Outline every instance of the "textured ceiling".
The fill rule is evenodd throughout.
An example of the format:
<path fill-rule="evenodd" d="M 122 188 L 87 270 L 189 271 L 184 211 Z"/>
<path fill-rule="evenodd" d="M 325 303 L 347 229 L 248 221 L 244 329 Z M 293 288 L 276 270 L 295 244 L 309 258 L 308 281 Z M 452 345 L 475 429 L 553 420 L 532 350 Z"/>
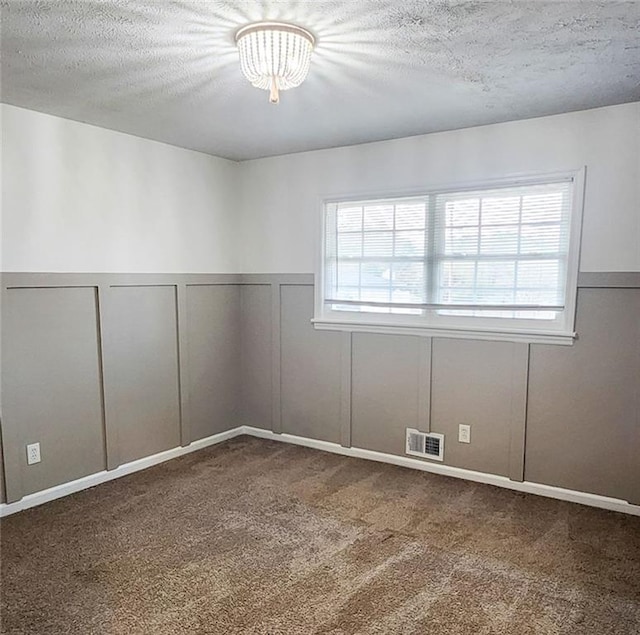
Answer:
<path fill-rule="evenodd" d="M 362 0 L 332 1 L 277 0 L 258 2 L 157 0 L 9 1 L 0 2 L 2 13 L 2 101 L 25 107 L 237 160 L 296 151 L 352 144 L 640 100 L 640 2 L 535 0 L 463 1 Z M 233 36 L 238 27 L 261 18 L 293 21 L 313 30 L 318 40 L 309 77 L 301 87 L 283 93 L 279 107 L 268 104 L 267 93 L 253 88 L 241 76 Z"/>

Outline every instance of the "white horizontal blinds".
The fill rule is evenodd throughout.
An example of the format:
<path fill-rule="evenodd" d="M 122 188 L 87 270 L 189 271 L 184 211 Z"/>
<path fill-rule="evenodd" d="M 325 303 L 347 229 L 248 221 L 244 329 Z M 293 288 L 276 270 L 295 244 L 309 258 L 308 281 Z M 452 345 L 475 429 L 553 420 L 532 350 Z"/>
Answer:
<path fill-rule="evenodd" d="M 327 284 L 326 297 L 332 299 L 333 309 L 358 310 L 386 313 L 421 313 L 423 304 L 428 302 L 425 268 L 427 237 L 428 197 L 413 197 L 391 200 L 348 202 L 335 204 L 329 207 L 327 222 L 325 273 Z"/>
<path fill-rule="evenodd" d="M 435 229 L 436 243 L 436 283 L 434 303 L 449 306 L 462 305 L 480 307 L 475 311 L 446 311 L 446 314 L 475 315 L 499 317 L 553 318 L 564 306 L 572 184 L 569 180 L 561 182 L 494 189 L 440 194 L 436 195 Z M 501 312 L 502 306 L 511 310 Z"/>
<path fill-rule="evenodd" d="M 430 311 L 443 315 L 553 319 L 564 307 L 569 239 L 572 181 L 567 179 L 558 182 L 473 190 L 444 192 L 405 198 L 333 203 L 326 206 L 325 267 L 325 304 L 334 310 L 413 314 L 425 314 Z"/>

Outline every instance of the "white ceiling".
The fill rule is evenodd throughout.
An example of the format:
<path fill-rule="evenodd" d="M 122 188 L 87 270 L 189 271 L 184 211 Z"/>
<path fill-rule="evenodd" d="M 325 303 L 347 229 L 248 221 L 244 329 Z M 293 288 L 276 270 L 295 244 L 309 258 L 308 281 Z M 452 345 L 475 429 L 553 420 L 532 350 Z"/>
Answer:
<path fill-rule="evenodd" d="M 324 1 L 274 0 L 261 2 L 176 0 L 13 0 L 0 2 L 2 13 L 2 101 L 24 107 L 237 160 L 386 139 L 640 100 L 640 2 L 535 0 L 461 1 L 370 0 Z M 301 87 L 283 93 L 278 107 L 268 104 L 267 93 L 251 87 L 241 75 L 232 35 L 245 23 L 262 19 L 290 20 L 311 29 L 318 40 L 309 77 Z"/>

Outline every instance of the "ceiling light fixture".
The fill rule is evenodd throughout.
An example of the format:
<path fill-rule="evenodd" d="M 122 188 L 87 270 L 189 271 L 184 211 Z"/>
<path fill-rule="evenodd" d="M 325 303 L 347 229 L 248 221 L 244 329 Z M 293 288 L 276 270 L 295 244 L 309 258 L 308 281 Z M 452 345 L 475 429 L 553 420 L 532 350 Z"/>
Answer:
<path fill-rule="evenodd" d="M 239 51 L 242 71 L 244 75 L 254 87 L 270 91 L 269 101 L 273 104 L 279 103 L 279 91 L 297 87 L 302 83 L 308 74 L 311 55 L 315 42 L 314 36 L 304 28 L 292 24 L 277 22 L 258 22 L 243 27 L 236 34 L 235 38 Z"/>

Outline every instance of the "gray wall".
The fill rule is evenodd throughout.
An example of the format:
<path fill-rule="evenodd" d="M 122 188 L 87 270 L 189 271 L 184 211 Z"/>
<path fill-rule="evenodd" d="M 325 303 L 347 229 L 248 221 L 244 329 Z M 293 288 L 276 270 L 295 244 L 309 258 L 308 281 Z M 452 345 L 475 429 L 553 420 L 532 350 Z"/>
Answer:
<path fill-rule="evenodd" d="M 236 426 L 238 418 L 240 390 L 240 287 L 236 285 L 200 285 L 187 287 L 187 356 L 190 434 L 187 440 L 200 439 Z"/>
<path fill-rule="evenodd" d="M 3 344 L 3 442 L 8 500 L 97 472 L 105 469 L 104 440 L 100 378 L 100 357 L 98 341 L 96 289 L 88 287 L 71 288 L 18 288 L 7 291 L 3 305 Z M 27 467 L 25 445 L 40 441 L 43 462 Z"/>
<path fill-rule="evenodd" d="M 281 430 L 286 433 L 333 442 L 340 442 L 340 428 L 341 344 L 339 335 L 315 330 L 310 322 L 313 315 L 313 286 L 280 286 L 281 352 Z"/>
<path fill-rule="evenodd" d="M 431 430 L 445 435 L 446 463 L 454 466 L 511 477 L 515 480 L 522 480 L 525 419 L 526 378 L 528 345 L 506 342 L 439 339 L 433 341 Z M 471 424 L 471 444 L 457 442 L 459 423 Z M 511 447 L 512 437 L 516 445 L 512 456 Z"/>
<path fill-rule="evenodd" d="M 259 351 L 243 373 L 244 390 L 255 394 L 256 380 L 247 381 L 248 374 L 263 378 L 263 422 L 268 417 L 267 401 L 277 404 L 271 411 L 271 428 L 275 431 L 403 456 L 406 426 L 446 434 L 444 464 L 524 480 L 619 498 L 640 504 L 640 359 L 640 274 L 583 274 L 577 300 L 577 340 L 572 347 L 359 333 L 319 332 L 312 329 L 313 285 L 291 283 L 290 277 L 274 277 L 270 303 L 267 289 L 261 288 L 261 299 L 252 298 L 247 308 L 264 316 L 261 330 L 256 315 L 242 317 L 253 324 L 249 348 Z M 458 423 L 471 424 L 472 436 L 470 445 L 457 442 Z M 272 395 L 266 395 L 267 377 L 274 377 Z"/>
<path fill-rule="evenodd" d="M 311 275 L 204 275 L 6 274 L 3 281 L 3 435 L 7 498 L 11 502 L 23 495 L 244 424 L 403 456 L 406 426 L 446 434 L 444 464 L 640 502 L 640 275 L 581 275 L 577 314 L 578 339 L 572 347 L 370 334 L 315 331 L 310 322 L 314 309 Z M 34 440 L 42 442 L 43 461 L 37 466 L 26 466 L 24 445 Z M 456 440 L 459 422 L 472 425 L 472 443 L 462 445 Z"/>
<path fill-rule="evenodd" d="M 420 389 L 429 390 L 428 378 L 420 377 L 420 358 L 429 354 L 420 347 L 430 341 L 425 338 L 391 335 L 393 336 L 362 333 L 355 333 L 352 342 L 352 381 L 351 442 L 356 447 L 397 454 L 405 454 L 405 428 L 411 427 L 428 431 L 428 408 L 420 409 L 418 397 Z M 427 417 L 420 420 L 421 410 Z"/>
<path fill-rule="evenodd" d="M 241 287 L 241 354 L 240 358 L 242 379 L 241 386 L 240 419 L 244 424 L 260 428 L 271 429 L 273 402 L 273 391 L 272 387 L 273 377 L 272 367 L 273 363 L 273 317 L 272 289 L 270 284 L 246 284 Z"/>
<path fill-rule="evenodd" d="M 237 426 L 241 384 L 240 366 L 241 304 L 239 275 L 3 274 L 2 307 L 2 434 L 7 501 L 13 502 L 22 496 L 182 445 Z M 41 444 L 42 462 L 29 467 L 26 462 L 26 444 L 37 441 Z"/>
<path fill-rule="evenodd" d="M 118 457 L 120 463 L 125 463 L 178 446 L 180 442 L 180 400 L 179 395 L 176 294 L 175 286 L 140 286 L 110 287 L 106 294 L 109 307 L 109 320 L 105 320 L 104 327 L 109 336 L 105 343 L 104 353 L 106 386 L 109 399 L 109 424 L 118 440 Z"/>
<path fill-rule="evenodd" d="M 526 479 L 619 498 L 640 504 L 640 289 L 580 289 L 576 328 L 580 337 L 573 347 L 561 351 L 551 346 L 533 345 L 531 352 L 527 428 Z"/>

